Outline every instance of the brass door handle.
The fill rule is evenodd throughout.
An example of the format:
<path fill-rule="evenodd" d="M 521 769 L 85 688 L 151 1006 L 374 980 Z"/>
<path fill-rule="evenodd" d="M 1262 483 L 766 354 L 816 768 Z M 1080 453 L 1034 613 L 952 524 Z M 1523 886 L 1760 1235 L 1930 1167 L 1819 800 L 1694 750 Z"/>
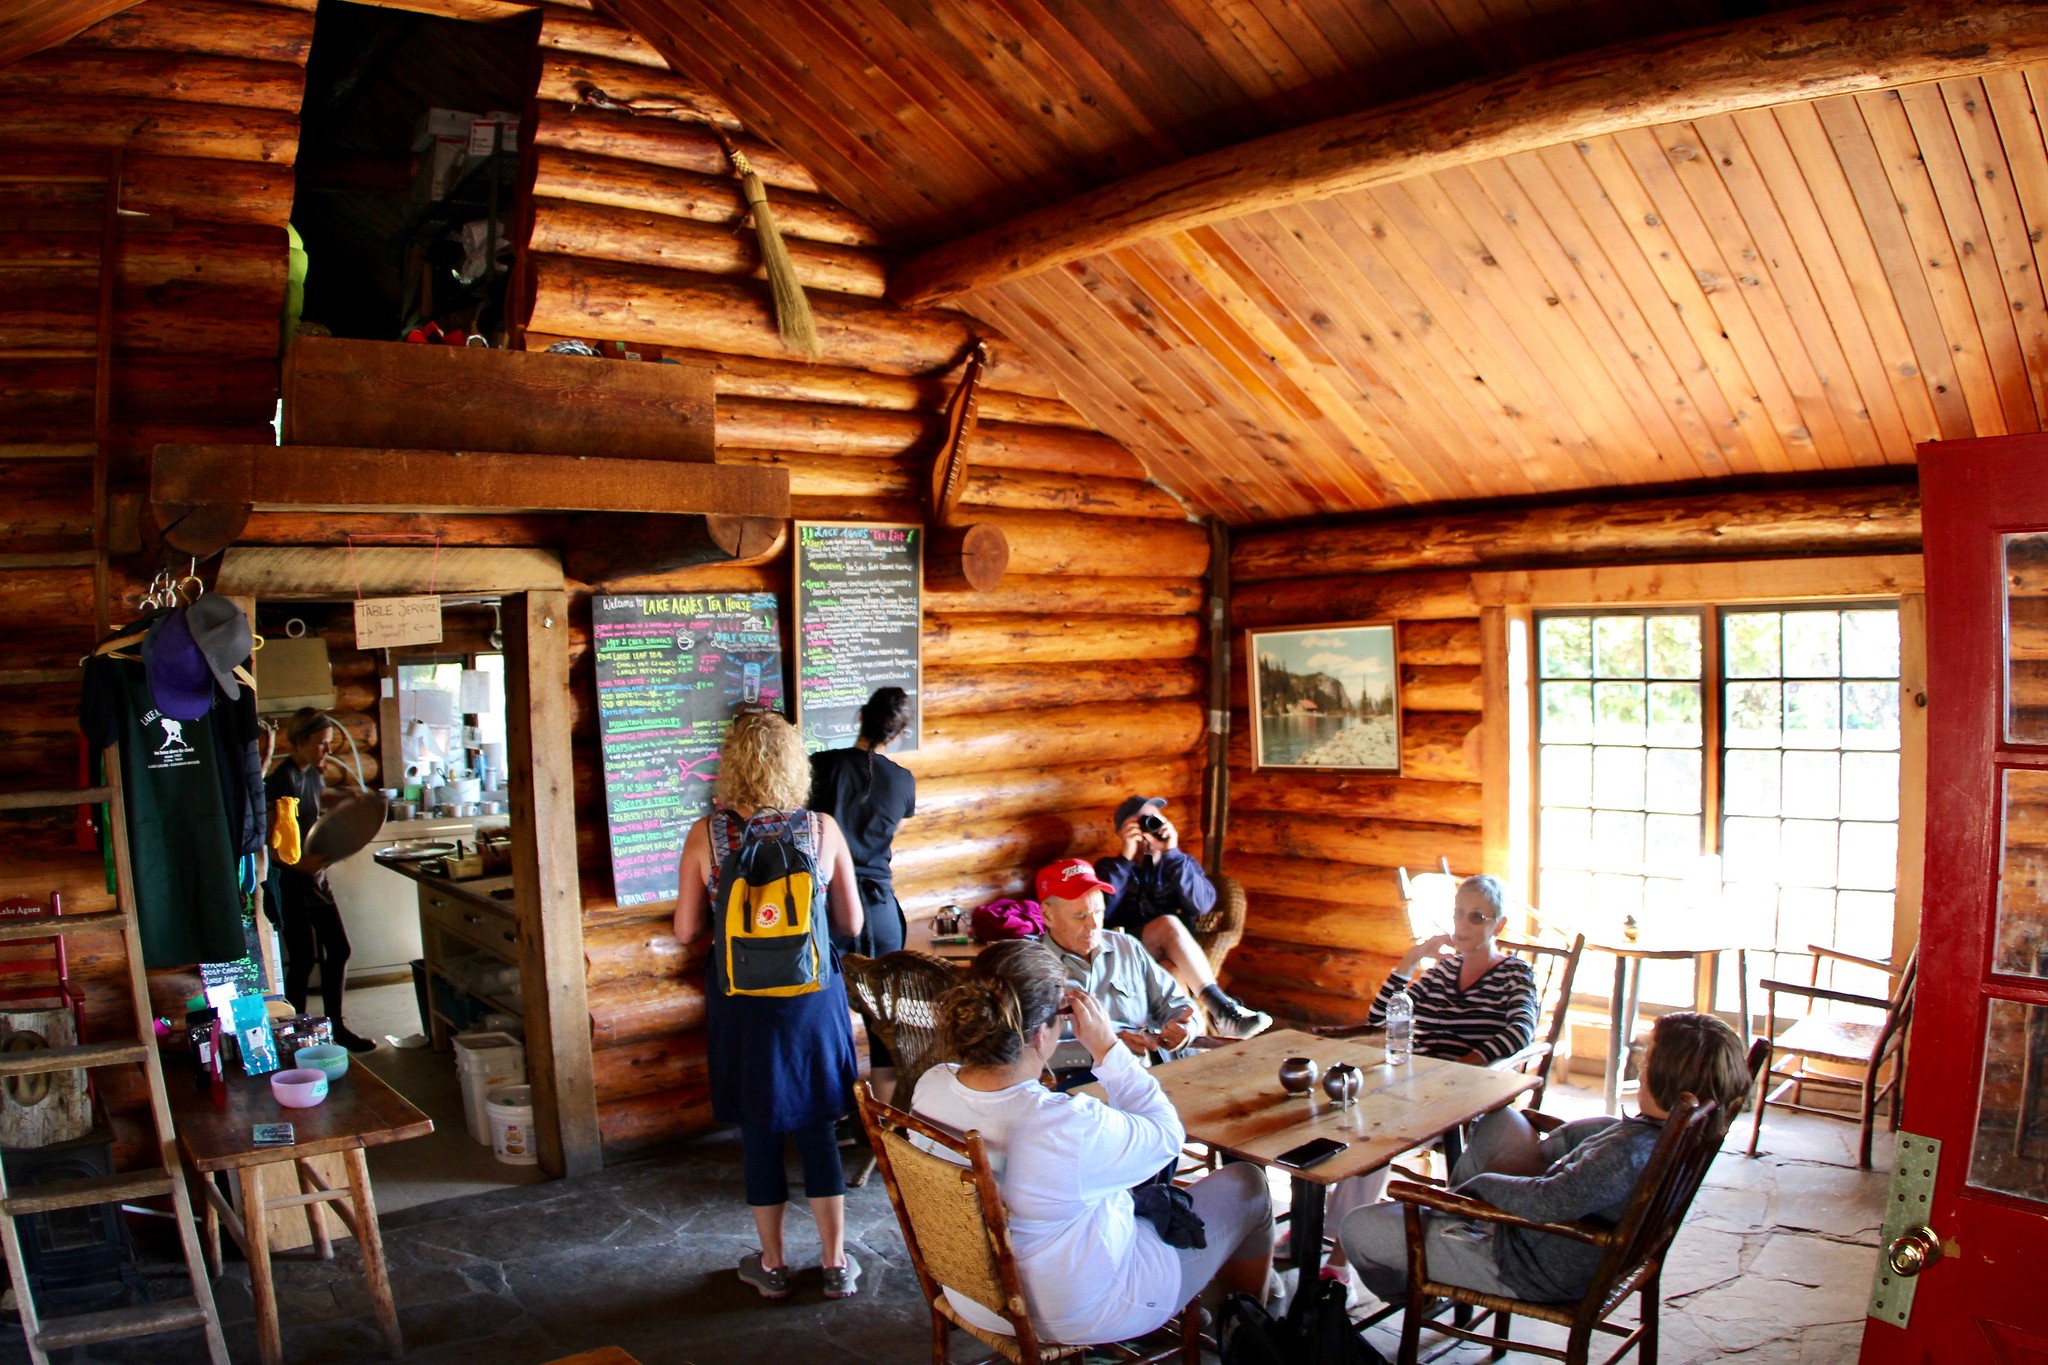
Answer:
<path fill-rule="evenodd" d="M 1924 1225 L 1909 1231 L 1894 1239 L 1887 1247 L 1886 1258 L 1888 1265 L 1895 1274 L 1907 1278 L 1915 1277 L 1942 1257 L 1943 1251 L 1940 1241 L 1932 1229 Z"/>

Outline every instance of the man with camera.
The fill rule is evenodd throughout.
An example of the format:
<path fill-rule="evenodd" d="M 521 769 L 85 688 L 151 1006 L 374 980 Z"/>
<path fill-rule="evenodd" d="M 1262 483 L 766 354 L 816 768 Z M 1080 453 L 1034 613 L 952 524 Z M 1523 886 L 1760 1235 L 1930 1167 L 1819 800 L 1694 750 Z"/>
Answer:
<path fill-rule="evenodd" d="M 1107 897 L 1108 926 L 1134 936 L 1180 981 L 1197 993 L 1210 1018 L 1210 1035 L 1240 1040 L 1254 1036 L 1271 1025 L 1270 1015 L 1249 1009 L 1221 990 L 1206 955 L 1191 933 L 1194 920 L 1214 907 L 1217 891 L 1196 861 L 1178 848 L 1178 830 L 1161 813 L 1167 805 L 1165 798 L 1130 796 L 1118 806 L 1112 821 L 1123 844 L 1120 854 L 1097 861 L 1095 872 L 1110 888 Z"/>

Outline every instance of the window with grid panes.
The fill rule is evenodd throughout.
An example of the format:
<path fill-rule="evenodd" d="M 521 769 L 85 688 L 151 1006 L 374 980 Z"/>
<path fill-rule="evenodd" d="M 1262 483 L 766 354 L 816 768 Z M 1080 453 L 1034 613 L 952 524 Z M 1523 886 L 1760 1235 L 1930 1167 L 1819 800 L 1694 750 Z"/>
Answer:
<path fill-rule="evenodd" d="M 1629 915 L 1647 927 L 1673 915 L 1725 915 L 1734 941 L 1766 952 L 1752 970 L 1780 971 L 1773 954 L 1803 954 L 1811 942 L 1881 957 L 1889 954 L 1897 839 L 1899 666 L 1897 612 L 1892 606 L 1729 608 L 1552 614 L 1537 621 L 1538 898 L 1541 911 L 1553 923 L 1612 925 Z M 1643 996 L 1656 1004 L 1691 1002 L 1690 963 L 1645 963 Z M 1731 961 L 1720 986 L 1723 1006 L 1735 1003 Z M 1588 957 L 1586 980 L 1603 981 L 1610 967 Z M 1720 722 L 1718 745 L 1707 724 L 1709 705 Z M 1719 828 L 1705 826 L 1708 809 L 1719 809 Z"/>

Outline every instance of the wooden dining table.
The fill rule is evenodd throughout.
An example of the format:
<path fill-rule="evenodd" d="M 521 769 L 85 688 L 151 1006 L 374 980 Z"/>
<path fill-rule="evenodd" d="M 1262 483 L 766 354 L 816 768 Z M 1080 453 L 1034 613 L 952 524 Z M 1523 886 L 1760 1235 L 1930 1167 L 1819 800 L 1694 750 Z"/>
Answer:
<path fill-rule="evenodd" d="M 333 1243 L 320 1209 L 329 1204 L 358 1242 L 373 1310 L 390 1355 L 402 1355 L 403 1342 L 387 1269 L 365 1155 L 368 1148 L 432 1133 L 433 1120 L 359 1062 L 331 1081 L 328 1098 L 312 1108 L 286 1108 L 275 1099 L 267 1076 L 228 1075 L 219 1094 L 183 1083 L 169 1086 L 178 1142 L 199 1189 L 207 1255 L 214 1275 L 221 1273 L 221 1230 L 224 1226 L 248 1259 L 261 1365 L 282 1365 L 281 1328 L 268 1231 L 271 1210 L 303 1207 L 317 1257 L 331 1259 Z M 260 1167 L 291 1162 L 300 1193 L 282 1198 L 266 1194 Z M 254 1140 L 255 1124 L 292 1123 L 293 1143 L 260 1147 Z M 345 1178 L 333 1188 L 311 1162 L 327 1155 L 340 1156 Z M 237 1179 L 239 1200 L 231 1202 L 216 1185 L 217 1177 L 231 1171 Z"/>
<path fill-rule="evenodd" d="M 1720 954 L 1739 951 L 1739 946 L 1716 922 L 1707 920 L 1673 925 L 1632 926 L 1622 921 L 1574 923 L 1572 929 L 1585 934 L 1587 951 L 1610 954 L 1615 960 L 1609 1007 L 1609 1032 L 1603 1088 L 1603 1113 L 1618 1114 L 1624 1085 L 1624 1064 L 1639 1016 L 1642 966 L 1647 961 L 1692 961 L 1694 976 L 1694 1009 L 1702 1013 L 1714 1012 Z M 1738 980 L 1743 1031 L 1748 1029 L 1748 993 L 1746 977 Z"/>
<path fill-rule="evenodd" d="M 1534 1077 L 1419 1056 L 1400 1066 L 1387 1065 L 1382 1048 L 1356 1039 L 1337 1040 L 1276 1028 L 1249 1040 L 1203 1051 L 1155 1068 L 1152 1073 L 1180 1115 L 1187 1137 L 1242 1160 L 1270 1167 L 1277 1157 L 1315 1138 L 1328 1137 L 1348 1144 L 1342 1152 L 1305 1170 L 1289 1170 L 1294 1265 L 1303 1272 L 1297 1286 L 1312 1285 L 1321 1259 L 1326 1191 L 1342 1180 L 1381 1169 L 1400 1154 L 1425 1145 L 1468 1122 L 1506 1106 L 1537 1085 Z M 1277 1077 L 1282 1061 L 1296 1056 L 1313 1058 L 1323 1072 L 1338 1062 L 1349 1062 L 1363 1073 L 1360 1093 L 1348 1107 L 1331 1102 L 1319 1084 L 1304 1096 L 1287 1094 Z M 1083 1093 L 1102 1094 L 1099 1086 L 1088 1086 Z"/>

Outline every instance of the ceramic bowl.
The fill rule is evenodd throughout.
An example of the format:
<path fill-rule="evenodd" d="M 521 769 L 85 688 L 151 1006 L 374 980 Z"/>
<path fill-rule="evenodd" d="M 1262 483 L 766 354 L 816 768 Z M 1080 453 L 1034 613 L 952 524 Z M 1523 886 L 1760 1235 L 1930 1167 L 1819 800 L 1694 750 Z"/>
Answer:
<path fill-rule="evenodd" d="M 1330 1100 L 1342 1107 L 1348 1107 L 1356 1098 L 1361 1088 L 1362 1075 L 1354 1065 L 1340 1062 L 1330 1067 L 1323 1076 L 1323 1087 Z"/>
<path fill-rule="evenodd" d="M 1281 1063 L 1278 1074 L 1281 1085 L 1291 1095 L 1302 1095 L 1311 1092 L 1318 1078 L 1318 1066 L 1314 1058 L 1300 1057 L 1288 1057 Z"/>
<path fill-rule="evenodd" d="M 292 1069 L 273 1073 L 270 1082 L 274 1097 L 283 1106 L 297 1108 L 308 1108 L 318 1105 L 328 1096 L 329 1076 L 323 1071 L 312 1069 Z"/>
<path fill-rule="evenodd" d="M 340 1077 L 347 1071 L 350 1063 L 350 1056 L 346 1048 L 336 1044 L 326 1043 L 309 1045 L 297 1048 L 293 1054 L 294 1065 L 298 1068 L 316 1070 L 324 1073 L 331 1079 Z"/>

